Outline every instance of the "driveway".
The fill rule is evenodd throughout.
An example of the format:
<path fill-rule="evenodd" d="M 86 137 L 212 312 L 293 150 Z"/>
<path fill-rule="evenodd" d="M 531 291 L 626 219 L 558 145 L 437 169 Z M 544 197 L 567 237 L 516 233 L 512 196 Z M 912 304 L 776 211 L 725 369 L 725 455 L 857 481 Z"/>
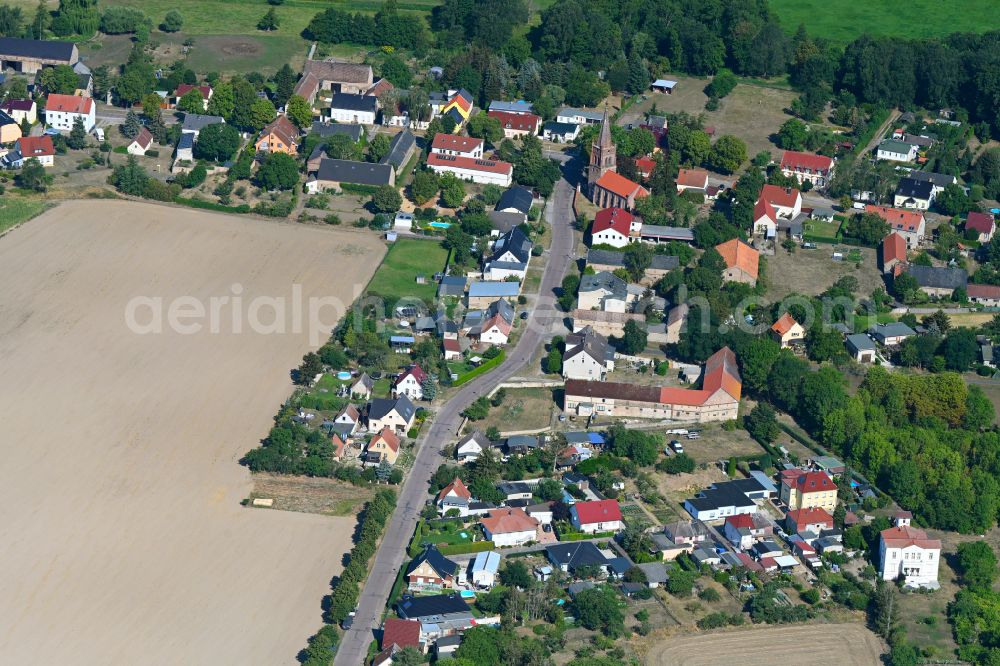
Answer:
<path fill-rule="evenodd" d="M 515 347 L 509 351 L 505 361 L 494 371 L 478 377 L 462 387 L 448 402 L 440 406 L 431 425 L 417 443 L 417 453 L 413 466 L 400 491 L 397 505 L 360 596 L 359 606 L 351 629 L 344 636 L 334 662 L 335 666 L 356 666 L 363 663 L 376 629 L 381 625 L 381 618 L 398 571 L 403 566 L 407 547 L 428 495 L 429 480 L 439 465 L 446 461 L 440 450 L 456 438 L 462 421 L 461 412 L 479 397 L 487 394 L 498 383 L 512 376 L 530 361 L 538 348 L 551 337 L 554 326 L 561 325 L 563 314 L 556 309 L 554 291 L 560 284 L 569 266 L 575 246 L 572 205 L 573 189 L 566 180 L 559 180 L 546 210 L 546 218 L 553 231 L 552 243 L 535 307 L 531 312 L 526 330 Z"/>

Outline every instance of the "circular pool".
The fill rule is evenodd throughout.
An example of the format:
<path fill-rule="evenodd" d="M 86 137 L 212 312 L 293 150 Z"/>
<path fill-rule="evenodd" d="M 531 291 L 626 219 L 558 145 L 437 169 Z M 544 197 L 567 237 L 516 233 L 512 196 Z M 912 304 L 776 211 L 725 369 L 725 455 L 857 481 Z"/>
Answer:
<path fill-rule="evenodd" d="M 338 379 L 344 381 L 349 380 L 352 376 L 351 372 L 347 371 L 341 371 L 336 374 Z"/>

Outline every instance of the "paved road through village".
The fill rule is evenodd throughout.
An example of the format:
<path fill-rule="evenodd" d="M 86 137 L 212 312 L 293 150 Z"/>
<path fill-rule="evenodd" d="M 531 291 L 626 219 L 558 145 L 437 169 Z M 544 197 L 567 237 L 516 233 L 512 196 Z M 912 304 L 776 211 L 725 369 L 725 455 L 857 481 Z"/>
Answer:
<path fill-rule="evenodd" d="M 445 461 L 440 450 L 456 439 L 462 419 L 461 412 L 480 396 L 489 393 L 493 386 L 513 375 L 532 359 L 533 355 L 551 335 L 553 327 L 565 316 L 556 308 L 554 291 L 560 284 L 575 256 L 575 243 L 572 225 L 575 217 L 572 210 L 573 188 L 565 179 L 558 181 L 546 209 L 546 218 L 552 229 L 552 241 L 537 300 L 523 335 L 498 368 L 469 382 L 438 409 L 431 425 L 419 440 L 414 464 L 400 491 L 398 502 L 362 593 L 352 627 L 345 635 L 336 655 L 334 666 L 359 666 L 363 664 L 375 631 L 381 625 L 381 618 L 398 571 L 403 564 L 408 544 L 428 495 L 429 480 L 439 465 Z"/>

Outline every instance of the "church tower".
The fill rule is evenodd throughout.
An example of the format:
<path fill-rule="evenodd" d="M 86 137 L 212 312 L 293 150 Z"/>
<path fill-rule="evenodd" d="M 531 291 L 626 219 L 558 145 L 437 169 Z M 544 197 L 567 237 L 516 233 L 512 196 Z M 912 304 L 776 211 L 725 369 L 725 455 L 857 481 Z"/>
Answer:
<path fill-rule="evenodd" d="M 589 193 L 593 198 L 594 185 L 606 171 L 616 171 L 616 149 L 611 136 L 611 128 L 608 109 L 606 105 L 599 138 L 593 143 L 587 172 Z"/>

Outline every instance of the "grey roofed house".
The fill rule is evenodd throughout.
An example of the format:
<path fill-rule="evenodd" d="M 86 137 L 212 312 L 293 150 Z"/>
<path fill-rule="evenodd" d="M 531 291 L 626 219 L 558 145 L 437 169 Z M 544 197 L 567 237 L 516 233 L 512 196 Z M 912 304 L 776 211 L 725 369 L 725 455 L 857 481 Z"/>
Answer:
<path fill-rule="evenodd" d="M 468 605 L 458 594 L 441 594 L 436 595 L 416 597 L 409 595 L 404 595 L 396 607 L 398 615 L 403 619 L 414 619 L 439 623 L 443 621 L 461 619 L 469 619 L 473 617 Z"/>
<path fill-rule="evenodd" d="M 529 212 L 534 198 L 529 189 L 516 185 L 507 189 L 501 196 L 495 207 L 495 211 L 505 211 L 509 209 L 520 212 L 527 216 Z"/>
<path fill-rule="evenodd" d="M 668 578 L 665 566 L 662 562 L 649 562 L 647 563 L 637 564 L 636 568 L 640 569 L 646 575 L 647 583 L 651 585 L 660 585 L 666 583 Z"/>
<path fill-rule="evenodd" d="M 433 318 L 428 316 L 418 317 L 413 326 L 415 331 L 422 332 L 434 331 L 436 328 L 436 324 Z"/>
<path fill-rule="evenodd" d="M 907 175 L 909 179 L 931 182 L 936 187 L 943 188 L 950 184 L 957 184 L 957 178 L 952 175 L 943 174 L 931 172 L 918 171 L 914 170 Z"/>
<path fill-rule="evenodd" d="M 916 334 L 914 330 L 904 323 L 900 322 L 892 322 L 884 324 L 877 324 L 869 329 L 869 332 L 876 340 L 883 341 L 890 338 L 908 337 Z"/>
<path fill-rule="evenodd" d="M 546 121 L 543 126 L 543 132 L 560 136 L 568 134 L 573 134 L 578 130 L 579 126 L 573 123 L 553 121 Z"/>
<path fill-rule="evenodd" d="M 431 544 L 426 546 L 423 552 L 411 561 L 406 570 L 407 576 L 425 562 L 429 564 L 439 576 L 441 578 L 453 577 L 457 571 L 458 565 L 440 553 L 436 546 Z"/>
<path fill-rule="evenodd" d="M 320 165 L 316 175 L 317 180 L 333 182 L 340 182 L 375 186 L 392 184 L 394 177 L 394 170 L 391 164 L 377 164 L 347 160 L 342 160 L 325 158 L 320 160 Z"/>
<path fill-rule="evenodd" d="M 25 59 L 60 61 L 69 65 L 74 65 L 78 57 L 75 43 L 63 41 L 26 39 L 7 37 L 0 37 L 0 61 L 6 60 Z"/>
<path fill-rule="evenodd" d="M 612 265 L 620 267 L 624 267 L 624 252 L 611 250 L 599 249 L 590 249 L 587 254 L 587 264 Z M 649 268 L 656 270 L 673 270 L 679 268 L 679 258 L 673 255 L 653 254 Z"/>
<path fill-rule="evenodd" d="M 391 141 L 389 152 L 380 160 L 380 164 L 392 164 L 397 170 L 401 169 L 412 154 L 412 152 L 416 146 L 416 141 L 414 135 L 408 129 L 404 129 L 403 131 L 395 135 Z"/>
<path fill-rule="evenodd" d="M 677 240 L 685 242 L 692 242 L 694 239 L 693 230 L 689 228 L 681 227 L 654 225 L 643 225 L 640 233 L 642 237 L 653 237 L 666 240 Z"/>
<path fill-rule="evenodd" d="M 579 293 L 603 290 L 609 291 L 612 297 L 618 300 L 626 300 L 628 292 L 627 282 L 612 273 L 605 271 L 599 273 L 583 275 L 579 287 Z"/>
<path fill-rule="evenodd" d="M 510 482 L 502 482 L 497 485 L 498 490 L 508 497 L 515 495 L 527 494 L 531 495 L 533 491 L 532 486 L 526 483 L 518 481 L 514 481 Z"/>
<path fill-rule="evenodd" d="M 438 333 L 442 338 L 447 334 L 453 334 L 457 335 L 459 330 L 458 326 L 455 322 L 448 319 L 442 319 L 437 322 Z"/>
<path fill-rule="evenodd" d="M 577 333 L 569 334 L 566 339 L 567 347 L 571 347 L 565 353 L 564 362 L 577 356 L 585 353 L 591 358 L 602 364 L 615 360 L 615 349 L 608 343 L 607 338 L 595 332 L 588 326 Z"/>
<path fill-rule="evenodd" d="M 177 147 L 178 151 L 185 150 L 192 150 L 194 143 L 194 137 L 193 133 L 186 132 L 182 133 L 178 141 Z"/>
<path fill-rule="evenodd" d="M 348 136 L 355 142 L 360 141 L 363 131 L 363 127 L 358 124 L 334 123 L 325 123 L 318 121 L 313 121 L 310 133 L 314 133 L 324 138 L 342 134 Z"/>
<path fill-rule="evenodd" d="M 929 200 L 932 196 L 934 186 L 932 182 L 927 180 L 919 180 L 911 178 L 904 178 L 900 180 L 897 188 L 896 195 L 921 200 Z"/>
<path fill-rule="evenodd" d="M 449 276 L 443 277 L 439 285 L 438 296 L 462 296 L 466 290 L 467 278 L 464 276 Z"/>
<path fill-rule="evenodd" d="M 485 318 L 489 319 L 495 316 L 499 316 L 509 323 L 513 323 L 515 316 L 515 311 L 508 301 L 502 299 L 498 299 L 489 305 L 485 314 Z"/>
<path fill-rule="evenodd" d="M 494 100 L 490 102 L 489 111 L 498 111 L 514 113 L 528 114 L 532 113 L 533 107 L 532 103 L 525 101 L 506 101 Z"/>
<path fill-rule="evenodd" d="M 847 335 L 846 341 L 849 349 L 855 354 L 865 351 L 875 351 L 876 347 L 873 341 L 865 334 L 858 333 L 856 334 Z"/>
<path fill-rule="evenodd" d="M 595 583 L 591 581 L 579 581 L 570 584 L 567 588 L 567 592 L 572 599 L 574 599 L 582 592 L 596 587 Z"/>
<path fill-rule="evenodd" d="M 468 293 L 469 297 L 474 298 L 490 297 L 491 298 L 512 298 L 517 296 L 520 291 L 520 284 L 517 282 L 501 282 L 492 281 L 488 282 L 474 282 L 470 284 Z"/>
<path fill-rule="evenodd" d="M 376 113 L 378 101 L 376 97 L 347 93 L 336 93 L 331 97 L 330 108 L 333 109 L 363 112 Z"/>
<path fill-rule="evenodd" d="M 627 571 L 632 568 L 633 565 L 629 559 L 625 557 L 621 556 L 609 559 L 605 562 L 610 575 L 611 574 L 620 577 L 624 576 Z"/>
<path fill-rule="evenodd" d="M 509 252 L 521 263 L 528 263 L 531 255 L 532 243 L 519 227 L 515 227 L 495 241 L 492 255 L 488 261 L 493 262 L 499 261 L 502 256 Z"/>
<path fill-rule="evenodd" d="M 533 449 L 539 448 L 539 440 L 537 436 L 529 435 L 513 435 L 505 439 L 504 446 L 507 452 L 524 452 Z"/>
<path fill-rule="evenodd" d="M 949 289 L 966 288 L 968 281 L 968 275 L 965 269 L 954 267 L 935 267 L 912 265 L 907 267 L 905 272 L 915 279 L 918 285 L 923 288 Z"/>
<path fill-rule="evenodd" d="M 397 399 L 381 398 L 377 398 L 370 401 L 368 411 L 368 418 L 381 419 L 391 412 L 395 410 L 405 421 L 409 421 L 415 413 L 415 407 L 406 395 L 400 395 Z"/>
<path fill-rule="evenodd" d="M 587 566 L 606 566 L 607 560 L 594 543 L 589 541 L 580 541 L 554 544 L 545 547 L 547 557 L 554 565 L 572 572 L 578 567 Z"/>
<path fill-rule="evenodd" d="M 659 129 L 667 129 L 668 125 L 668 121 L 666 117 L 657 115 L 648 115 L 646 119 L 646 124 L 647 126 Z"/>
<path fill-rule="evenodd" d="M 184 117 L 182 125 L 182 132 L 199 132 L 207 126 L 217 124 L 225 124 L 225 119 L 220 116 L 196 114 L 187 113 Z"/>
<path fill-rule="evenodd" d="M 523 214 L 514 212 L 496 211 L 488 211 L 487 216 L 489 217 L 492 227 L 502 234 L 504 234 L 526 221 Z"/>

